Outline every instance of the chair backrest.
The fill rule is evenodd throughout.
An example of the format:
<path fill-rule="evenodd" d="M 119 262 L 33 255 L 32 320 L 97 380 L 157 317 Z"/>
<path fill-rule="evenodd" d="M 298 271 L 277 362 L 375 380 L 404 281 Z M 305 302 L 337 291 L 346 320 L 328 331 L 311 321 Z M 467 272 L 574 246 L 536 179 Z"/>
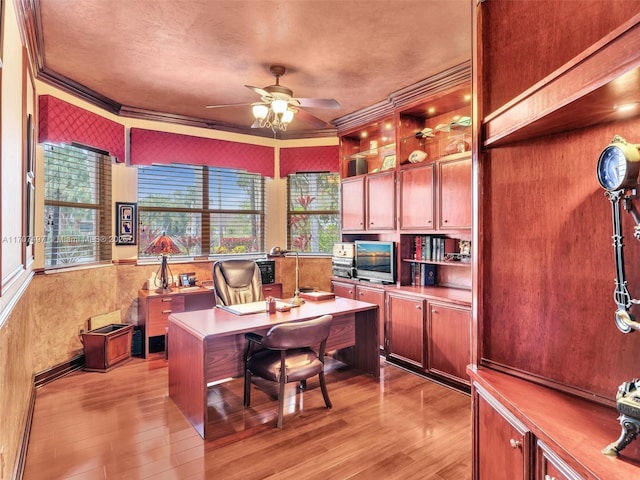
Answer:
<path fill-rule="evenodd" d="M 325 341 L 329 335 L 332 319 L 332 315 L 325 315 L 315 319 L 305 321 L 293 322 L 289 322 L 273 326 L 269 330 L 262 339 L 261 344 L 264 347 L 274 349 L 285 349 L 309 347 L 318 345 Z"/>
<path fill-rule="evenodd" d="M 253 260 L 233 259 L 214 262 L 212 275 L 217 303 L 226 306 L 259 301 L 264 300 L 262 289 L 261 273 L 259 267 Z"/>

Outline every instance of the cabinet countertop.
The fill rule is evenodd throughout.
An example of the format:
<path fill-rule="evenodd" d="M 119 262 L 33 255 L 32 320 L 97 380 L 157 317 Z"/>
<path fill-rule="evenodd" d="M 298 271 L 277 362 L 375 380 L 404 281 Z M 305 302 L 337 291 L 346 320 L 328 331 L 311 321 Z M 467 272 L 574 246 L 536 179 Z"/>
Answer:
<path fill-rule="evenodd" d="M 388 285 L 384 285 L 360 281 L 352 279 L 340 277 L 332 277 L 330 281 L 335 282 L 346 283 L 351 285 L 372 288 L 379 288 L 386 292 L 402 294 L 422 297 L 428 300 L 442 301 L 467 307 L 472 306 L 472 291 L 464 289 L 439 286 L 412 286 L 408 285 L 404 286 Z"/>
<path fill-rule="evenodd" d="M 531 430 L 535 436 L 552 446 L 554 450 L 563 450 L 579 464 L 593 474 L 595 478 L 612 479 L 638 478 L 640 474 L 640 440 L 634 441 L 616 457 L 610 457 L 601 453 L 602 449 L 619 438 L 621 429 L 617 418 L 618 414 L 615 408 L 566 393 L 490 369 L 470 366 L 467 370 L 474 385 L 483 388 L 493 396 Z"/>

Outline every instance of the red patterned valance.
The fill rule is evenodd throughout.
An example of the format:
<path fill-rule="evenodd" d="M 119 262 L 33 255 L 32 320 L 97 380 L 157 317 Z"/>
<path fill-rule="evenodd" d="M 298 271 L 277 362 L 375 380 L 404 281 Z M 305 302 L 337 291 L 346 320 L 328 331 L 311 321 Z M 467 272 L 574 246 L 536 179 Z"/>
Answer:
<path fill-rule="evenodd" d="M 39 95 L 39 132 L 38 139 L 39 143 L 50 142 L 58 144 L 74 142 L 109 152 L 119 162 L 125 162 L 125 130 L 123 125 L 49 95 Z"/>
<path fill-rule="evenodd" d="M 242 169 L 268 177 L 274 177 L 274 149 L 271 147 L 199 137 L 187 135 L 136 128 L 130 128 L 130 152 L 131 164 L 143 165 L 177 163 L 182 163 L 196 165 L 207 165 L 228 168 Z"/>
<path fill-rule="evenodd" d="M 286 177 L 287 175 L 299 172 L 321 172 L 325 171 L 334 172 L 339 172 L 339 150 L 337 145 L 333 146 L 325 146 L 280 148 L 280 177 Z"/>

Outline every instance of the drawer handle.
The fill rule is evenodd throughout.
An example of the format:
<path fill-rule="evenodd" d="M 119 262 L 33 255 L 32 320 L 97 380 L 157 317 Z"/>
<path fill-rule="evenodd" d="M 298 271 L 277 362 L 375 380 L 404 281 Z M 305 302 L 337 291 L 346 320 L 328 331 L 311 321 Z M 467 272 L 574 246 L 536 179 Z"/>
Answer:
<path fill-rule="evenodd" d="M 420 309 L 419 310 L 421 309 L 421 305 L 416 305 L 416 309 Z"/>
<path fill-rule="evenodd" d="M 510 439 L 509 444 L 510 442 L 510 447 L 514 449 L 523 447 L 522 446 L 522 442 L 519 441 L 514 439 Z"/>
<path fill-rule="evenodd" d="M 162 310 L 161 313 L 164 314 L 171 314 L 172 312 L 172 310 L 170 309 L 166 310 Z"/>
<path fill-rule="evenodd" d="M 173 299 L 169 297 L 167 298 L 162 298 L 161 301 L 164 302 L 171 302 L 172 300 Z"/>

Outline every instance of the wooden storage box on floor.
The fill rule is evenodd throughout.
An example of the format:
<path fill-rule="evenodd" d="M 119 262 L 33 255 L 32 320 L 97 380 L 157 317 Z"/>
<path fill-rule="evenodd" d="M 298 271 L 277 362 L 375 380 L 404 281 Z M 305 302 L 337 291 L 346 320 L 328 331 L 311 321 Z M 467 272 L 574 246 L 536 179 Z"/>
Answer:
<path fill-rule="evenodd" d="M 106 372 L 119 364 L 128 360 L 131 358 L 131 350 L 133 325 L 121 324 L 111 324 L 82 334 L 82 341 L 84 346 L 85 358 L 85 370 L 92 371 Z"/>

